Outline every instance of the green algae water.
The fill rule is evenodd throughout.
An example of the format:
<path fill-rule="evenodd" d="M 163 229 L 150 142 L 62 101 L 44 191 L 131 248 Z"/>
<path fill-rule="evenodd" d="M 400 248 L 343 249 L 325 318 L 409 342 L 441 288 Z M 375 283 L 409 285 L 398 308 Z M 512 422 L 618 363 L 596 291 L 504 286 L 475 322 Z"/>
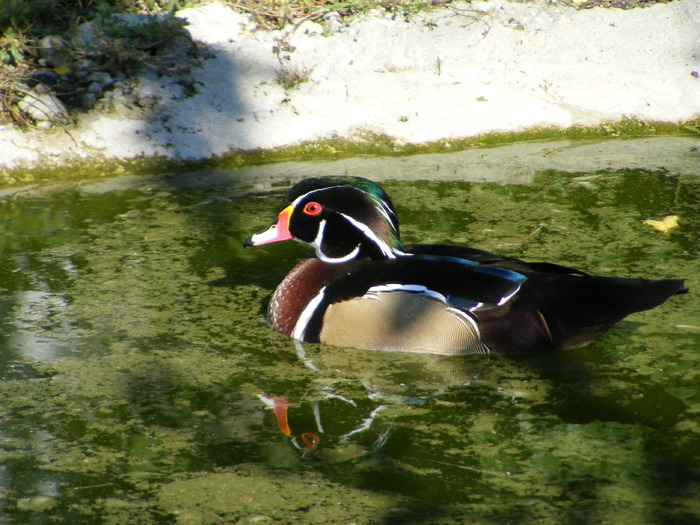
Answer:
<path fill-rule="evenodd" d="M 458 154 L 400 159 L 385 165 L 376 159 L 268 166 L 255 171 L 213 171 L 68 184 L 4 192 L 0 206 L 0 523 L 151 524 L 278 523 L 698 523 L 700 516 L 700 182 L 697 171 L 662 158 L 654 169 L 600 161 L 597 169 L 572 167 L 503 173 L 502 178 L 471 177 L 446 167 L 463 163 Z M 243 250 L 243 239 L 271 223 L 286 186 L 301 176 L 342 173 L 380 179 L 396 205 L 405 242 L 466 244 L 527 260 L 556 262 L 601 275 L 686 279 L 691 292 L 651 311 L 631 316 L 587 348 L 555 354 L 449 357 L 388 354 L 313 345 L 298 346 L 264 324 L 265 307 L 274 288 L 293 265 L 311 250 L 294 242 Z M 677 216 L 679 225 L 663 233 L 642 221 Z M 499 165 L 498 149 L 477 151 L 482 166 Z"/>

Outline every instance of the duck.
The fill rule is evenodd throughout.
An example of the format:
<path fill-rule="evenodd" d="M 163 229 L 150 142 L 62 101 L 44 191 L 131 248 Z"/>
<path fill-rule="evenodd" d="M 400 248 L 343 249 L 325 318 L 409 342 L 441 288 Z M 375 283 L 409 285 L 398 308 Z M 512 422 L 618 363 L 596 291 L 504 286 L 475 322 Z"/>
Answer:
<path fill-rule="evenodd" d="M 245 239 L 244 248 L 292 240 L 312 246 L 316 253 L 295 265 L 273 293 L 268 308 L 268 321 L 272 328 L 302 343 L 316 343 L 357 349 L 449 355 L 476 354 L 502 354 L 573 349 L 587 345 L 629 314 L 657 307 L 673 296 L 687 292 L 682 279 L 641 279 L 590 275 L 580 270 L 549 262 L 527 262 L 474 248 L 439 244 L 402 244 L 397 213 L 388 194 L 377 183 L 361 177 L 331 176 L 302 179 L 288 190 L 276 218 L 268 228 Z"/>

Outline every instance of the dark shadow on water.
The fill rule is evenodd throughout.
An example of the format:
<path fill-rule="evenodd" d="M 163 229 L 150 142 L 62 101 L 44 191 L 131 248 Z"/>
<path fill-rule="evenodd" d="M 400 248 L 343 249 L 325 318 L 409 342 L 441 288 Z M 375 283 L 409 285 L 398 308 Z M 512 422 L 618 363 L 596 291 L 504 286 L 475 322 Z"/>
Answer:
<path fill-rule="evenodd" d="M 609 375 L 598 365 L 591 366 L 581 359 L 582 353 L 591 352 L 601 343 L 595 342 L 590 349 L 552 354 L 532 354 L 512 357 L 517 363 L 548 382 L 552 389 L 546 404 L 533 410 L 533 412 L 547 415 L 554 414 L 566 424 L 579 425 L 618 423 L 629 429 L 638 428 L 643 437 L 643 457 L 639 459 L 643 475 L 636 480 L 639 489 L 647 494 L 648 501 L 653 503 L 653 509 L 648 513 L 661 523 L 694 523 L 698 518 L 693 513 L 661 502 L 667 499 L 691 498 L 698 481 L 697 462 L 700 457 L 700 440 L 696 438 L 683 442 L 669 442 L 668 434 L 681 419 L 688 407 L 682 401 L 666 392 L 662 386 L 649 381 L 630 368 L 621 387 L 619 375 Z M 565 489 L 567 502 L 590 502 L 586 505 L 563 505 L 563 509 L 569 508 L 563 523 L 592 523 L 601 511 L 595 507 L 599 492 L 610 481 L 596 476 L 589 476 L 585 478 L 571 479 L 562 478 L 559 482 Z M 611 330 L 634 330 L 636 322 L 624 321 Z M 608 391 L 607 395 L 596 394 L 592 386 L 594 382 L 597 390 Z"/>
<path fill-rule="evenodd" d="M 246 100 L 253 97 L 252 93 L 242 93 L 239 78 L 244 70 L 267 67 L 261 64 L 249 64 L 233 55 L 230 51 L 224 52 L 215 45 L 198 44 L 196 54 L 200 64 L 184 72 L 179 76 L 170 74 L 163 77 L 152 71 L 144 70 L 142 80 L 144 84 L 165 87 L 177 93 L 179 84 L 183 84 L 182 95 L 176 99 L 163 99 L 158 106 L 150 110 L 147 126 L 143 133 L 143 143 L 160 146 L 176 159 L 191 160 L 203 159 L 206 167 L 212 159 L 230 152 L 222 149 L 216 138 L 236 136 L 239 144 L 248 144 L 242 123 L 250 114 Z M 193 227 L 211 233 L 220 243 L 193 255 L 195 266 L 201 268 L 202 259 L 208 259 L 209 266 L 221 263 L 224 256 L 221 249 L 230 238 L 230 232 L 239 230 L 236 198 L 231 198 L 231 186 L 237 184 L 235 174 L 221 173 L 214 176 L 206 169 L 168 174 L 158 174 L 157 184 L 172 193 L 173 202 L 181 206 L 181 211 L 191 222 Z M 206 96 L 203 90 L 204 85 L 207 89 Z M 245 89 L 251 89 L 248 82 Z"/>
<path fill-rule="evenodd" d="M 259 426 L 259 422 L 255 420 L 255 413 L 239 412 L 244 397 L 238 390 L 237 383 L 246 381 L 244 374 L 238 380 L 232 375 L 229 383 L 213 389 L 200 387 L 176 370 L 163 366 L 162 361 L 154 361 L 151 366 L 146 366 L 128 376 L 124 386 L 131 413 L 147 427 L 151 426 L 175 429 L 197 429 L 191 437 L 191 449 L 179 450 L 180 457 L 165 468 L 169 470 L 204 471 L 249 462 L 257 462 L 261 460 L 258 442 L 251 438 L 255 434 L 246 435 L 245 428 Z M 225 420 L 232 417 L 240 420 L 241 434 L 235 435 L 226 429 Z M 207 414 L 207 418 L 202 417 L 203 412 Z"/>

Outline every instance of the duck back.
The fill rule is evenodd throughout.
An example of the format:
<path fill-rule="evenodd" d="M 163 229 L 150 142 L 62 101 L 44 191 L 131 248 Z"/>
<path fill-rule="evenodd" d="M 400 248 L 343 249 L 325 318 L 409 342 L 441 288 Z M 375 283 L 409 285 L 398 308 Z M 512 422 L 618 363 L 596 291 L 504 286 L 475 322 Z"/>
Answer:
<path fill-rule="evenodd" d="M 414 245 L 405 248 L 412 253 L 468 258 L 486 266 L 505 268 L 523 274 L 527 279 L 511 302 L 501 307 L 477 312 L 481 326 L 483 342 L 495 353 L 507 353 L 578 348 L 589 343 L 628 315 L 656 307 L 674 295 L 686 293 L 684 281 L 675 279 L 655 280 L 592 276 L 573 268 L 549 263 L 531 263 L 474 249 L 441 245 Z"/>

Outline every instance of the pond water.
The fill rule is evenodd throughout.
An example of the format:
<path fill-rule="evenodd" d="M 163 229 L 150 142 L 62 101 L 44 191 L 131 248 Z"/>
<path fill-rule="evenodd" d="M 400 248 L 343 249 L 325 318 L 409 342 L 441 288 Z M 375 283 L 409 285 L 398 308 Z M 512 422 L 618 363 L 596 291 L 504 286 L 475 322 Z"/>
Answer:
<path fill-rule="evenodd" d="M 459 171 L 472 162 L 461 154 L 275 165 L 236 171 L 217 170 L 136 177 L 5 191 L 0 201 L 0 523 L 126 523 L 157 524 L 260 523 L 698 523 L 700 517 L 700 172 L 697 143 L 673 142 L 686 160 L 676 167 L 677 156 L 653 155 L 652 167 L 640 168 L 634 155 L 621 162 L 600 161 L 562 166 L 545 152 L 566 150 L 571 145 L 538 145 L 538 166 L 516 170 L 523 146 L 470 152 L 484 170 Z M 605 275 L 686 279 L 691 291 L 654 310 L 633 315 L 587 348 L 555 354 L 451 357 L 390 354 L 310 345 L 299 347 L 264 324 L 264 310 L 275 285 L 309 249 L 294 242 L 243 250 L 242 240 L 269 224 L 291 179 L 322 174 L 348 173 L 381 180 L 398 208 L 404 242 L 440 242 L 469 245 L 529 260 L 546 260 Z M 663 234 L 642 221 L 677 215 L 680 225 Z M 636 142 L 617 146 L 626 153 Z"/>

